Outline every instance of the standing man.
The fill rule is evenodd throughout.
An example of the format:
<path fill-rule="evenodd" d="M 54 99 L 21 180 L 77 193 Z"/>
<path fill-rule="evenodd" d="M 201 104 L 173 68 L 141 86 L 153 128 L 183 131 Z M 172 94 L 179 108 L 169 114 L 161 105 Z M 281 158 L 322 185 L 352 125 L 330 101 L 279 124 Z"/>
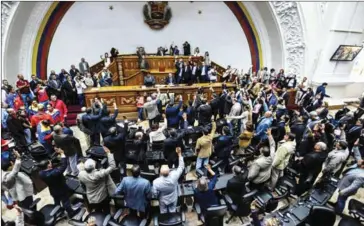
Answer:
<path fill-rule="evenodd" d="M 75 69 L 75 65 L 71 65 L 70 73 L 69 74 L 71 75 L 72 79 L 72 81 L 75 77 L 80 71 L 76 68 Z"/>
<path fill-rule="evenodd" d="M 81 73 L 84 74 L 85 74 L 85 73 L 90 71 L 90 68 L 88 62 L 84 60 L 86 59 L 82 58 L 81 57 L 81 62 L 79 64 L 79 68 Z"/>
<path fill-rule="evenodd" d="M 69 218 L 75 215 L 75 211 L 72 209 L 71 204 L 69 199 L 70 195 L 69 193 L 69 189 L 66 183 L 66 179 L 63 174 L 67 167 L 67 160 L 62 149 L 56 149 L 56 151 L 61 157 L 61 165 L 55 168 L 50 160 L 43 160 L 38 166 L 42 169 L 39 173 L 40 178 L 45 182 L 49 189 L 49 191 L 54 200 L 54 205 L 60 205 L 61 202 L 63 207 L 66 211 Z"/>
<path fill-rule="evenodd" d="M 80 172 L 78 176 L 79 180 L 85 185 L 86 189 L 86 195 L 89 202 L 90 209 L 96 212 L 101 212 L 105 214 L 110 214 L 110 199 L 108 196 L 108 191 L 115 191 L 116 187 L 110 176 L 110 174 L 116 167 L 113 155 L 107 147 L 103 146 L 104 150 L 107 155 L 108 163 L 108 167 L 105 169 L 96 170 L 96 161 L 88 158 L 84 164 L 84 167 L 79 167 L 81 168 Z"/>
<path fill-rule="evenodd" d="M 167 165 L 162 165 L 160 171 L 160 177 L 154 180 L 153 183 L 152 192 L 154 196 L 158 197 L 159 201 L 160 213 L 176 212 L 177 201 L 178 197 L 178 192 L 177 188 L 178 184 L 178 181 L 182 174 L 185 166 L 180 147 L 177 147 L 176 150 L 179 160 L 179 165 L 177 169 L 171 172 Z"/>
<path fill-rule="evenodd" d="M 92 113 L 92 109 L 91 108 L 87 108 L 86 110 L 86 114 L 81 117 L 81 121 L 87 131 L 91 132 L 90 133 L 89 136 L 90 134 L 91 145 L 100 145 L 100 131 L 98 131 L 98 121 L 102 116 L 102 110 L 100 109 L 99 108 L 97 114 L 93 115 Z M 100 105 L 102 104 L 100 103 L 99 103 Z"/>
<path fill-rule="evenodd" d="M 16 83 L 16 87 L 18 88 L 22 98 L 24 105 L 25 103 L 26 110 L 28 107 L 28 100 L 32 100 L 33 98 L 33 94 L 32 94 L 30 89 L 30 85 L 28 81 L 29 80 L 25 80 L 23 75 L 21 74 L 20 74 L 16 77 L 18 77 L 18 81 Z"/>
<path fill-rule="evenodd" d="M 289 160 L 292 154 L 294 154 L 296 146 L 295 138 L 295 134 L 291 133 L 285 135 L 283 140 L 279 142 L 278 146 L 279 146 L 274 156 L 273 162 L 272 165 L 271 186 L 271 190 L 274 190 L 278 181 L 279 178 L 283 176 L 283 172 L 284 170 L 287 166 L 289 162 Z"/>
<path fill-rule="evenodd" d="M 51 95 L 51 99 L 50 104 L 51 105 L 60 112 L 61 115 L 64 119 L 68 117 L 67 116 L 68 110 L 66 105 L 62 100 L 58 99 L 56 95 L 52 94 L 54 95 Z"/>
<path fill-rule="evenodd" d="M 159 123 L 157 119 L 159 118 L 159 113 L 158 109 L 157 102 L 160 96 L 160 91 L 158 87 L 157 90 L 157 97 L 153 100 L 152 101 L 152 97 L 147 97 L 146 103 L 144 103 L 143 107 L 145 110 L 147 114 L 147 117 L 149 121 L 149 127 L 151 128 L 153 124 Z"/>
<path fill-rule="evenodd" d="M 151 185 L 149 181 L 141 177 L 140 176 L 141 169 L 139 165 L 133 165 L 131 170 L 132 176 L 124 177 L 120 184 L 116 189 L 115 194 L 123 193 L 126 205 L 132 212 L 135 211 L 139 212 L 141 217 L 143 218 L 146 216 L 146 212 L 148 208 L 149 199 L 151 194 Z"/>
<path fill-rule="evenodd" d="M 196 169 L 205 168 L 207 165 L 209 161 L 209 157 L 211 156 L 212 150 L 212 141 L 215 134 L 216 128 L 216 124 L 212 119 L 212 128 L 211 132 L 206 128 L 203 129 L 203 136 L 198 139 L 196 143 L 196 153 L 197 157 L 196 164 Z"/>
<path fill-rule="evenodd" d="M 23 208 L 29 209 L 33 201 L 33 195 L 34 193 L 32 180 L 24 172 L 20 172 L 21 164 L 20 154 L 16 151 L 12 151 L 16 158 L 15 163 L 9 159 L 1 159 L 1 169 L 3 170 L 2 175 L 2 185 L 10 194 L 14 201 L 18 201 L 18 205 Z"/>
<path fill-rule="evenodd" d="M 63 150 L 64 153 L 67 158 L 67 168 L 66 173 L 68 174 L 72 174 L 73 176 L 77 176 L 79 172 L 77 168 L 77 159 L 82 156 L 82 152 L 79 139 L 78 139 L 72 135 L 64 134 L 61 126 L 57 124 L 54 128 L 53 139 L 57 147 Z"/>
<path fill-rule="evenodd" d="M 87 145 L 87 148 L 90 147 L 90 137 L 91 131 L 86 128 L 82 121 L 82 117 L 86 114 L 86 107 L 82 107 L 81 109 L 81 113 L 78 114 L 76 119 L 77 125 L 80 130 L 80 131 L 84 133 L 85 140 Z"/>
<path fill-rule="evenodd" d="M 322 84 L 322 85 L 317 87 L 315 95 L 320 95 L 320 97 L 321 95 L 320 100 L 323 100 L 325 96 L 326 97 L 330 98 L 330 96 L 326 94 L 326 88 L 328 85 L 329 84 L 325 82 L 323 83 Z"/>

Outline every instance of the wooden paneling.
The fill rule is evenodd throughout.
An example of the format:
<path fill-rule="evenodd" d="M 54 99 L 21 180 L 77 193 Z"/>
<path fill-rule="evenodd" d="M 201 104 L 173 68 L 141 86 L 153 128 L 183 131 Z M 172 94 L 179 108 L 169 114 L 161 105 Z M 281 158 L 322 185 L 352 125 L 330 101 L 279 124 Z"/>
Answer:
<path fill-rule="evenodd" d="M 99 73 L 103 68 L 104 66 L 104 62 L 102 59 L 100 62 L 96 63 L 96 64 L 91 66 L 90 68 L 90 72 L 91 74 L 95 73 Z"/>
<path fill-rule="evenodd" d="M 136 99 L 137 97 L 146 93 L 149 95 L 157 91 L 157 88 L 142 88 L 139 86 L 111 86 L 113 87 L 108 87 L 92 88 L 86 91 L 85 92 L 86 103 L 87 107 L 90 107 L 94 98 L 102 98 L 109 101 L 115 99 L 120 113 L 131 113 L 137 111 L 136 104 Z M 219 94 L 222 90 L 221 83 L 215 83 L 211 84 L 207 83 L 203 83 L 201 84 L 196 84 L 191 86 L 183 85 L 171 87 L 167 86 L 161 87 L 160 88 L 161 93 L 165 93 L 169 90 L 169 93 L 174 93 L 176 99 L 178 95 L 182 95 L 185 104 L 187 104 L 189 100 L 192 100 L 194 95 L 199 87 L 204 87 L 204 96 L 210 100 L 211 98 L 211 92 L 209 89 L 210 85 Z M 235 84 L 227 83 L 228 88 L 234 88 Z M 111 108 L 111 104 L 109 107 Z"/>

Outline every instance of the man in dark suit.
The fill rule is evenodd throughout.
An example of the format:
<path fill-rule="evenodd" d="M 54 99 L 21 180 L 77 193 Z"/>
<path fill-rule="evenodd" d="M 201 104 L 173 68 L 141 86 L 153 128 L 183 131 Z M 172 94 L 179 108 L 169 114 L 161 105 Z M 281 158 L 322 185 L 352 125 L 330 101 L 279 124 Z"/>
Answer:
<path fill-rule="evenodd" d="M 203 103 L 198 107 L 197 111 L 198 115 L 199 126 L 204 126 L 210 123 L 211 123 L 212 109 L 210 105 L 208 105 L 206 100 L 204 98 L 201 102 Z"/>
<path fill-rule="evenodd" d="M 185 56 L 190 56 L 191 54 L 190 44 L 186 41 L 183 45 L 184 55 Z"/>
<path fill-rule="evenodd" d="M 69 73 L 71 76 L 73 81 L 74 77 L 78 74 L 76 73 L 80 73 L 78 69 L 74 67 L 76 66 L 75 65 L 71 65 L 71 68 Z"/>
<path fill-rule="evenodd" d="M 189 66 L 187 62 L 184 62 L 183 68 L 183 72 L 182 74 L 184 83 L 190 84 L 191 76 L 191 71 Z"/>
<path fill-rule="evenodd" d="M 193 62 L 193 64 L 191 66 L 191 80 L 193 83 L 197 83 L 198 81 L 199 73 L 199 69 L 197 63 L 198 62 Z"/>
<path fill-rule="evenodd" d="M 165 56 L 168 51 L 169 50 L 165 48 L 161 46 L 161 48 L 160 46 L 157 50 L 157 56 Z"/>
<path fill-rule="evenodd" d="M 73 176 L 77 176 L 79 172 L 77 168 L 77 161 L 78 157 L 82 156 L 82 151 L 79 139 L 73 136 L 68 134 L 64 134 L 61 126 L 57 124 L 54 128 L 53 139 L 55 143 L 56 147 L 57 147 L 63 150 L 64 154 L 67 158 L 67 164 L 68 162 L 67 170 L 67 174 L 71 173 Z"/>
<path fill-rule="evenodd" d="M 242 197 L 245 193 L 246 195 L 246 187 L 245 185 L 247 181 L 248 183 L 247 177 L 248 173 L 245 171 L 241 169 L 242 168 L 238 166 L 234 166 L 232 169 L 233 173 L 234 173 L 234 177 L 229 180 L 228 179 L 226 190 L 227 193 L 232 199 L 235 204 L 239 204 L 239 201 L 242 200 Z"/>
<path fill-rule="evenodd" d="M 351 151 L 354 145 L 354 144 L 359 137 L 360 137 L 361 131 L 363 128 L 364 120 L 362 119 L 358 119 L 353 127 L 351 127 L 347 133 L 346 138 L 347 136 L 348 147 L 350 151 Z"/>
<path fill-rule="evenodd" d="M 212 93 L 212 98 L 213 98 L 210 102 L 211 110 L 212 108 L 212 114 L 214 115 L 214 119 L 215 117 L 216 119 L 219 112 L 219 109 L 220 97 L 212 90 L 213 94 Z M 212 86 L 211 88 L 212 89 Z"/>
<path fill-rule="evenodd" d="M 108 148 L 110 149 L 111 153 L 113 153 L 116 164 L 118 166 L 120 162 L 122 167 L 125 167 L 125 164 L 122 163 L 125 158 L 125 141 L 128 129 L 128 121 L 124 119 L 124 124 L 123 128 L 119 127 L 114 127 L 110 128 L 108 134 L 104 139 L 104 145 Z"/>
<path fill-rule="evenodd" d="M 208 76 L 209 67 L 206 64 L 205 66 L 205 62 L 202 62 L 202 64 L 199 69 L 199 82 L 207 82 L 209 81 Z"/>
<path fill-rule="evenodd" d="M 296 135 L 296 141 L 298 147 L 302 139 L 304 132 L 306 128 L 306 126 L 304 122 L 302 117 L 298 117 L 296 123 L 291 126 L 290 128 L 292 133 Z"/>
<path fill-rule="evenodd" d="M 177 62 L 177 57 L 176 60 L 175 64 L 176 70 L 176 75 L 175 73 L 176 82 L 177 84 L 181 84 L 183 79 L 183 71 L 184 65 L 183 60 L 181 57 Z"/>
<path fill-rule="evenodd" d="M 196 113 L 195 107 L 193 106 L 193 102 L 191 99 L 189 102 L 189 105 L 186 112 L 187 116 L 187 120 L 189 125 L 194 126 Z"/>
<path fill-rule="evenodd" d="M 165 84 L 168 85 L 172 85 L 176 84 L 176 81 L 172 73 L 169 73 L 165 80 Z"/>
<path fill-rule="evenodd" d="M 24 128 L 21 121 L 18 118 L 14 109 L 9 109 L 7 110 L 8 114 L 7 123 L 7 127 L 10 133 L 14 139 L 16 143 L 17 146 L 22 147 L 26 147 L 27 143 L 26 142 Z"/>
<path fill-rule="evenodd" d="M 30 89 L 31 89 L 33 93 L 35 93 L 35 89 L 36 89 L 38 84 L 41 84 L 40 80 L 38 79 L 36 75 L 32 74 L 34 75 L 31 75 L 31 79 L 32 79 L 29 84 L 30 84 Z"/>
<path fill-rule="evenodd" d="M 56 151 L 61 157 L 61 162 L 60 166 L 56 167 L 53 166 L 52 162 L 48 160 L 44 160 L 40 162 L 39 166 L 41 170 L 39 173 L 40 178 L 43 180 L 48 187 L 50 193 L 54 200 L 54 205 L 60 205 L 61 202 L 63 208 L 67 211 L 68 217 L 74 216 L 75 212 L 72 208 L 69 198 L 70 197 L 68 185 L 67 187 L 66 183 L 66 179 L 63 174 L 67 167 L 67 160 L 62 149 L 56 149 Z"/>
<path fill-rule="evenodd" d="M 323 100 L 325 96 L 326 97 L 329 97 L 330 99 L 330 96 L 326 94 L 326 88 L 328 84 L 329 83 L 324 82 L 323 84 L 322 82 L 322 85 L 317 87 L 315 95 L 320 95 L 320 99 Z"/>
<path fill-rule="evenodd" d="M 181 147 L 182 151 L 183 149 L 183 140 L 184 133 L 177 133 L 175 129 L 172 129 L 169 133 L 170 136 L 166 139 L 164 141 L 164 156 L 167 160 L 169 168 L 172 168 L 174 164 L 175 168 L 179 167 L 178 166 L 178 157 L 176 151 L 175 151 L 177 147 Z"/>
<path fill-rule="evenodd" d="M 284 100 L 286 106 L 288 103 L 289 99 L 289 95 L 286 88 L 283 88 L 282 91 L 282 93 L 280 97 L 281 98 Z"/>
<path fill-rule="evenodd" d="M 98 122 L 99 120 L 102 116 L 102 111 L 101 109 L 97 109 L 97 113 L 96 111 L 94 116 L 92 113 L 92 109 L 91 108 L 87 108 L 89 109 L 86 109 L 86 114 L 82 116 L 81 120 L 87 130 L 91 131 L 90 137 L 91 141 L 91 145 L 100 145 L 100 132 L 98 129 Z M 102 104 L 100 103 L 99 103 L 100 105 Z"/>
<path fill-rule="evenodd" d="M 165 112 L 167 120 L 167 124 L 168 128 L 174 128 L 178 129 L 179 123 L 179 116 L 178 118 L 179 111 L 183 104 L 182 95 L 180 95 L 179 98 L 179 104 L 176 106 L 174 106 L 174 100 L 170 100 L 170 102 L 167 106 Z"/>
<path fill-rule="evenodd" d="M 99 121 L 99 127 L 98 125 L 99 131 L 100 131 L 103 138 L 105 138 L 108 134 L 110 128 L 114 126 L 116 126 L 116 119 L 118 115 L 118 109 L 116 104 L 114 101 L 113 105 L 114 109 L 114 113 L 111 117 L 110 115 L 110 111 L 107 109 L 107 105 L 105 103 L 103 106 L 103 110 L 104 114 Z"/>

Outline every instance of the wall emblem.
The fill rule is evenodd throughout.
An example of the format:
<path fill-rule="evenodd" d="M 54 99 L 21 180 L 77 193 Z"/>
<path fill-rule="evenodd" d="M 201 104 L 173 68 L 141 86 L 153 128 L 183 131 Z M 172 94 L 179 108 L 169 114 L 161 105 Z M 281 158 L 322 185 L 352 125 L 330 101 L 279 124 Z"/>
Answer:
<path fill-rule="evenodd" d="M 160 30 L 164 28 L 169 22 L 172 16 L 171 8 L 168 6 L 168 2 L 156 1 L 150 1 L 144 5 L 143 10 L 144 19 L 145 23 L 149 25 L 150 28 L 156 30 Z"/>

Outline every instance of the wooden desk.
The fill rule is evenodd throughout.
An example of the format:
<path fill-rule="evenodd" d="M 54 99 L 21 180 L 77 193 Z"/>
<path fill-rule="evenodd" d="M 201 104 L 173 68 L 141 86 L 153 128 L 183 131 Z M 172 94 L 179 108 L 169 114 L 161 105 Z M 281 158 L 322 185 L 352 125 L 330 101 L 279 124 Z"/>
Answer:
<path fill-rule="evenodd" d="M 137 97 L 146 93 L 149 95 L 155 92 L 157 92 L 157 88 L 141 88 L 141 86 L 114 86 L 112 87 L 108 87 L 92 88 L 85 91 L 86 106 L 89 107 L 92 105 L 92 101 L 95 97 L 104 99 L 108 101 L 115 99 L 119 110 L 119 116 L 125 115 L 129 117 L 135 117 L 137 112 L 136 101 Z M 168 90 L 170 93 L 174 93 L 176 100 L 178 95 L 182 95 L 184 103 L 188 103 L 188 101 L 193 99 L 193 96 L 199 87 L 204 87 L 204 96 L 210 101 L 212 93 L 209 89 L 210 86 L 213 87 L 214 91 L 218 93 L 222 92 L 222 83 L 215 83 L 211 84 L 207 83 L 202 83 L 200 84 L 195 84 L 191 86 L 184 85 L 182 84 L 178 86 L 166 86 L 160 87 L 160 92 L 165 94 Z M 232 83 L 228 83 L 227 86 L 230 90 L 236 86 Z M 112 109 L 110 104 L 109 108 Z"/>

